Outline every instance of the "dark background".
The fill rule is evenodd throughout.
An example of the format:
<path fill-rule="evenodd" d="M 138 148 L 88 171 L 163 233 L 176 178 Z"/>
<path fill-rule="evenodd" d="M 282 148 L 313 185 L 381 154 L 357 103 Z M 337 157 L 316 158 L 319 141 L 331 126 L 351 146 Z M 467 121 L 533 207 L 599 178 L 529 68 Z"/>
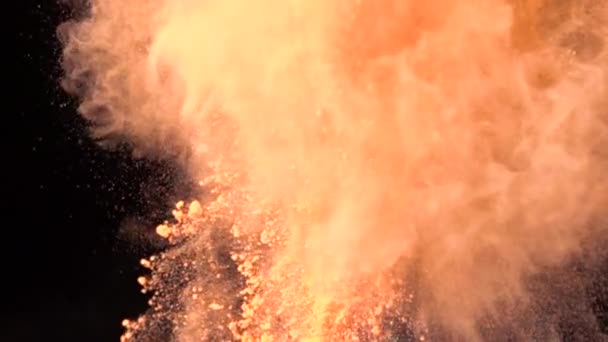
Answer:
<path fill-rule="evenodd" d="M 180 176 L 170 160 L 132 159 L 127 147 L 112 151 L 99 148 L 88 136 L 86 123 L 76 114 L 77 101 L 64 93 L 60 87 L 61 69 L 60 64 L 61 48 L 56 37 L 56 26 L 74 14 L 54 0 L 46 1 L 22 0 L 8 3 L 13 7 L 6 11 L 15 42 L 4 47 L 3 54 L 16 59 L 5 65 L 2 82 L 4 107 L 2 124 L 5 156 L 0 164 L 3 172 L 2 201 L 3 219 L 0 225 L 0 283 L 0 341 L 118 341 L 122 330 L 121 319 L 135 317 L 146 309 L 146 299 L 135 279 L 146 271 L 139 264 L 139 259 L 163 247 L 154 234 L 155 225 L 168 218 L 170 206 L 177 197 L 175 186 Z"/>

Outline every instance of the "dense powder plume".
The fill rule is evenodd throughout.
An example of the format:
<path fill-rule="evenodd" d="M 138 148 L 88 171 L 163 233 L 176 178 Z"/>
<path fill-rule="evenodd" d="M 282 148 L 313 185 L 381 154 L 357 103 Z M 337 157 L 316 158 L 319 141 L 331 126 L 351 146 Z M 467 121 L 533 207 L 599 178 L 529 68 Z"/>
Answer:
<path fill-rule="evenodd" d="M 58 31 L 64 46 L 65 89 L 81 98 L 80 113 L 91 121 L 94 137 L 103 143 L 129 142 L 138 152 L 177 156 L 191 175 L 200 181 L 198 200 L 176 205 L 173 218 L 156 229 L 173 247 L 141 263 L 152 271 L 138 280 L 152 295 L 150 311 L 135 321 L 125 321 L 124 341 L 447 341 L 608 340 L 593 313 L 587 289 L 590 273 L 572 271 L 577 263 L 589 268 L 605 259 L 608 198 L 608 0 L 360 0 L 356 1 L 296 0 L 239 1 L 231 0 L 91 0 L 86 15 L 62 25 Z"/>

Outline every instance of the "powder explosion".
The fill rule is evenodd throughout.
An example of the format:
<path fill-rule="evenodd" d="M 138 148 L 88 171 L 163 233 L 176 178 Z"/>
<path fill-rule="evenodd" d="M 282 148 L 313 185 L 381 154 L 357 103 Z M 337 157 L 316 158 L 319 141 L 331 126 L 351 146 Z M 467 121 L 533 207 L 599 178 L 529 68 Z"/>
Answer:
<path fill-rule="evenodd" d="M 153 271 L 138 281 L 153 295 L 149 312 L 136 321 L 125 321 L 125 341 L 253 341 L 560 340 L 567 315 L 579 317 L 579 339 L 601 340 L 602 336 L 584 293 L 585 278 L 565 270 L 576 255 L 591 263 L 600 258 L 603 248 L 588 248 L 588 242 L 605 241 L 608 194 L 608 2 L 603 0 L 426 0 L 268 0 L 264 1 L 208 0 L 92 0 L 86 17 L 65 24 L 59 29 L 64 46 L 65 89 L 81 97 L 80 113 L 92 121 L 95 137 L 105 144 L 126 139 L 142 153 L 175 154 L 201 184 L 199 200 L 186 204 L 179 202 L 173 220 L 156 228 L 174 247 L 141 263 Z"/>

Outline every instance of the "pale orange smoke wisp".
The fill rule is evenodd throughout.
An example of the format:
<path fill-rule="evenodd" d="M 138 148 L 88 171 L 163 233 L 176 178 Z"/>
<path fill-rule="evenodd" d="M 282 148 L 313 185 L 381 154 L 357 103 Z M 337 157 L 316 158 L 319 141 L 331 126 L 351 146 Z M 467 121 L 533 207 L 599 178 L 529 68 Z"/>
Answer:
<path fill-rule="evenodd" d="M 367 329 L 380 340 L 378 317 L 416 288 L 416 307 L 408 314 L 424 326 L 434 322 L 447 332 L 468 339 L 482 338 L 479 326 L 482 319 L 511 312 L 528 301 L 527 279 L 543 269 L 562 264 L 580 249 L 582 240 L 605 232 L 594 224 L 608 210 L 608 119 L 606 111 L 608 59 L 606 48 L 608 17 L 606 1 L 487 0 L 483 1 L 303 1 L 98 1 L 93 1 L 90 17 L 64 27 L 67 89 L 80 89 L 83 114 L 99 123 L 95 133 L 109 141 L 120 135 L 147 151 L 188 152 L 188 166 L 195 177 L 216 177 L 243 196 L 228 190 L 205 211 L 235 221 L 230 238 L 252 245 L 240 254 L 234 251 L 233 259 L 251 261 L 252 249 L 268 259 L 255 271 L 240 270 L 252 292 L 244 297 L 245 320 L 248 308 L 262 308 L 234 334 L 240 338 L 306 339 L 349 339 Z M 186 315 L 206 320 L 227 304 L 198 305 L 183 296 Z M 209 235 L 195 233 L 184 248 L 197 260 L 196 246 L 213 249 Z M 193 322 L 174 334 L 184 341 L 196 340 L 201 322 Z M 281 242 L 262 248 L 243 236 L 274 235 Z M 277 224 L 254 222 L 265 211 Z M 213 288 L 208 291 L 226 297 L 231 291 Z M 251 278 L 262 281 L 251 289 Z"/>

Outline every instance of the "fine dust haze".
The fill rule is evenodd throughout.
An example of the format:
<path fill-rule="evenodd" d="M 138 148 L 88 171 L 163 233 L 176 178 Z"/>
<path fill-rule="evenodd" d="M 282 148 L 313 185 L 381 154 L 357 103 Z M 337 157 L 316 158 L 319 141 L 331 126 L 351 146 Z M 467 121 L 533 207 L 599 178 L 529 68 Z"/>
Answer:
<path fill-rule="evenodd" d="M 201 185 L 197 202 L 178 203 L 172 220 L 156 228 L 174 247 L 141 263 L 152 271 L 138 280 L 152 295 L 150 311 L 135 321 L 125 321 L 124 341 L 458 341 L 561 340 L 565 326 L 577 316 L 580 339 L 604 340 L 585 295 L 585 277 L 567 271 L 577 257 L 589 264 L 600 258 L 608 227 L 608 5 L 606 0 L 335 0 L 268 0 L 264 1 L 208 0 L 91 0 L 87 14 L 62 25 L 58 31 L 64 46 L 65 89 L 81 98 L 80 113 L 91 121 L 93 136 L 105 145 L 127 140 L 138 152 L 175 156 Z"/>

